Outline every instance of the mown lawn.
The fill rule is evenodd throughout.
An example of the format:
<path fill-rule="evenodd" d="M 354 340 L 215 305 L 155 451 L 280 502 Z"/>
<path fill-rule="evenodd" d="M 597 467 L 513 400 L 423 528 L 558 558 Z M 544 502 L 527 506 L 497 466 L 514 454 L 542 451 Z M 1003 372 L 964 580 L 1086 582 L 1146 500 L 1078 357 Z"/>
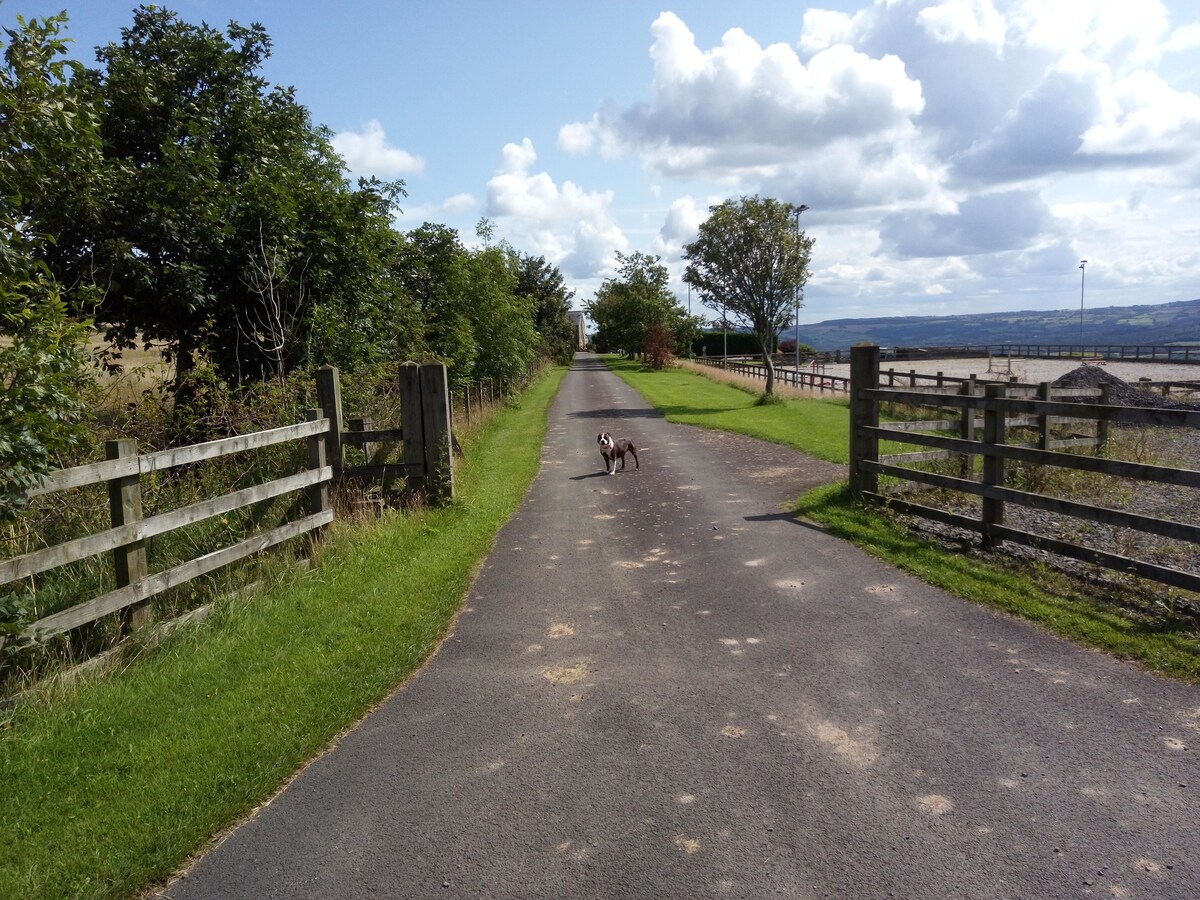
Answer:
<path fill-rule="evenodd" d="M 56 688 L 47 685 L 0 720 L 0 897 L 124 897 L 168 877 L 215 834 L 271 796 L 294 772 L 387 696 L 429 657 L 449 626 L 497 532 L 517 506 L 538 468 L 548 406 L 565 371 L 560 368 L 530 388 L 517 406 L 503 411 L 465 447 L 466 459 L 458 471 L 459 500 L 446 509 L 391 515 L 371 528 L 335 527 L 311 572 L 294 574 L 255 598 L 222 604 L 204 625 L 181 629 L 157 650 L 142 652 L 122 672 Z"/>

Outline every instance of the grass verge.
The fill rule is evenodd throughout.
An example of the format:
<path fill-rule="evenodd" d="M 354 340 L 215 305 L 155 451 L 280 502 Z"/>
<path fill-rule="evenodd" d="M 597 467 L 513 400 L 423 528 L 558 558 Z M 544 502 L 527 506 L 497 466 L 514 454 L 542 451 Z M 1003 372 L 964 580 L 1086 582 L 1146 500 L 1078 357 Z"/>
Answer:
<path fill-rule="evenodd" d="M 656 371 L 637 361 L 607 356 L 603 359 L 609 367 L 671 421 L 737 433 L 793 447 L 820 459 L 846 464 L 848 459 L 849 406 L 845 399 L 784 398 L 782 403 L 756 405 L 758 392 L 678 368 Z"/>
<path fill-rule="evenodd" d="M 465 447 L 466 458 L 457 474 L 459 498 L 448 508 L 389 516 L 369 529 L 334 528 L 312 572 L 294 573 L 253 600 L 223 603 L 203 627 L 182 628 L 164 644 L 133 659 L 124 672 L 63 687 L 48 685 L 0 719 L 0 897 L 122 897 L 167 877 L 214 834 L 271 796 L 296 770 L 383 699 L 427 658 L 445 633 L 499 529 L 515 509 L 537 471 L 548 406 L 566 369 L 557 369 L 528 390 L 519 404 L 501 413 Z"/>

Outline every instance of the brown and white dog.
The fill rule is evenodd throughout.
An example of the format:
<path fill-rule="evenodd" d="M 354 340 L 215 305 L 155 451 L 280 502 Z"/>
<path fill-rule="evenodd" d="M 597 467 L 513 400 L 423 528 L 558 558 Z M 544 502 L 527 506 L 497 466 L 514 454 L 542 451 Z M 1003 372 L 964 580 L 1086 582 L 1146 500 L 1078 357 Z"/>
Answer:
<path fill-rule="evenodd" d="M 604 462 L 607 474 L 616 475 L 616 461 L 620 459 L 622 471 L 625 467 L 625 457 L 627 453 L 633 456 L 636 468 L 640 470 L 640 463 L 637 456 L 636 448 L 632 442 L 626 439 L 615 439 L 608 431 L 599 434 L 597 439 Z"/>

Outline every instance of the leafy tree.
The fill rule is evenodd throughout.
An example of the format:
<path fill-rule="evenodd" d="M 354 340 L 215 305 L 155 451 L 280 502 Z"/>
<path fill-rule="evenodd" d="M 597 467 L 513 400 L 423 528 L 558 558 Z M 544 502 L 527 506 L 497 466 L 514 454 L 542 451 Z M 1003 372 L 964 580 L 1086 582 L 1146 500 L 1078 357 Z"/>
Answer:
<path fill-rule="evenodd" d="M 672 341 L 670 333 L 662 323 L 656 323 L 649 329 L 643 348 L 645 360 L 652 369 L 659 370 L 666 368 L 673 363 L 673 355 L 671 351 Z"/>
<path fill-rule="evenodd" d="M 549 264 L 544 258 L 522 255 L 518 263 L 516 293 L 531 300 L 533 304 L 533 323 L 538 335 L 540 352 L 560 365 L 569 365 L 574 357 L 576 336 L 576 327 L 568 316 L 574 292 L 566 287 L 564 279 L 559 269 Z"/>
<path fill-rule="evenodd" d="M 85 349 L 86 323 L 73 319 L 48 268 L 38 257 L 50 243 L 28 218 L 28 198 L 41 192 L 55 194 L 60 180 L 88 173 L 100 158 L 95 119 L 76 91 L 81 68 L 63 59 L 67 49 L 59 33 L 64 16 L 40 20 L 18 19 L 18 28 L 5 30 L 4 66 L 0 73 L 0 240 L 0 522 L 9 518 L 25 504 L 26 490 L 56 465 L 57 457 L 83 439 L 81 420 L 90 379 L 89 356 Z"/>
<path fill-rule="evenodd" d="M 446 363 L 452 381 L 460 384 L 470 380 L 478 350 L 470 310 L 471 271 L 470 258 L 456 231 L 444 225 L 426 223 L 404 236 L 393 269 L 394 276 L 415 305 L 422 319 L 423 331 L 415 354 L 423 358 L 436 358 Z"/>
<path fill-rule="evenodd" d="M 685 247 L 684 257 L 689 261 L 684 280 L 698 289 L 703 304 L 716 311 L 726 311 L 734 320 L 750 328 L 757 339 L 767 373 L 765 395 L 774 393 L 774 368 L 770 357 L 779 333 L 790 322 L 796 298 L 806 282 L 814 241 L 794 226 L 795 205 L 756 196 L 726 201 L 710 208 L 710 215 L 700 227 L 698 239 Z"/>
<path fill-rule="evenodd" d="M 99 112 L 103 159 L 95 179 L 65 179 L 70 185 L 98 185 L 92 193 L 45 193 L 30 213 L 38 228 L 56 236 L 44 257 L 64 285 L 96 284 L 103 298 L 95 315 L 117 347 L 131 347 L 138 339 L 161 344 L 175 363 L 177 391 L 185 386 L 194 367 L 205 360 L 223 376 L 236 382 L 281 374 L 304 361 L 314 347 L 323 352 L 326 344 L 314 342 L 314 325 L 346 335 L 363 335 L 386 262 L 389 245 L 383 234 L 402 184 L 360 183 L 358 191 L 349 190 L 327 129 L 315 127 L 290 88 L 270 87 L 257 72 L 270 54 L 271 41 L 262 26 L 230 24 L 225 32 L 186 23 L 166 9 L 142 5 L 119 40 L 97 51 L 102 68 L 87 73 L 92 103 Z"/>
<path fill-rule="evenodd" d="M 671 334 L 676 353 L 687 353 L 694 332 L 698 334 L 699 322 L 688 317 L 668 288 L 668 272 L 659 257 L 636 252 L 628 255 L 618 253 L 618 277 L 606 279 L 587 308 L 588 313 L 597 326 L 595 344 L 602 352 L 619 351 L 629 356 L 642 352 L 650 329 L 657 324 L 663 325 Z"/>
<path fill-rule="evenodd" d="M 539 337 L 534 325 L 534 300 L 518 292 L 519 256 L 506 246 L 481 248 L 470 255 L 470 302 L 468 314 L 473 324 L 477 354 L 473 370 L 474 378 L 503 378 L 511 381 L 528 370 L 538 354 Z"/>

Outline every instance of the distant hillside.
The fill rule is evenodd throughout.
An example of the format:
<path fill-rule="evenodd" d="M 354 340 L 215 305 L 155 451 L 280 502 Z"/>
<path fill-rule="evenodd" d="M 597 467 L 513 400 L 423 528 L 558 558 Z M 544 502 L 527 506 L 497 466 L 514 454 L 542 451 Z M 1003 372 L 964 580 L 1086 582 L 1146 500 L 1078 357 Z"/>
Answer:
<path fill-rule="evenodd" d="M 1078 344 L 1080 339 L 1079 309 L 1051 311 L 1029 311 L 943 316 L 828 320 L 820 323 L 800 326 L 800 340 L 816 349 L 846 348 L 860 341 L 870 341 L 885 347 L 959 346 L 991 345 L 1005 343 Z M 1083 339 L 1086 345 L 1105 344 L 1156 345 L 1200 343 L 1200 303 L 1200 299 L 1153 305 L 1085 309 Z M 784 338 L 795 332 L 785 332 Z"/>

